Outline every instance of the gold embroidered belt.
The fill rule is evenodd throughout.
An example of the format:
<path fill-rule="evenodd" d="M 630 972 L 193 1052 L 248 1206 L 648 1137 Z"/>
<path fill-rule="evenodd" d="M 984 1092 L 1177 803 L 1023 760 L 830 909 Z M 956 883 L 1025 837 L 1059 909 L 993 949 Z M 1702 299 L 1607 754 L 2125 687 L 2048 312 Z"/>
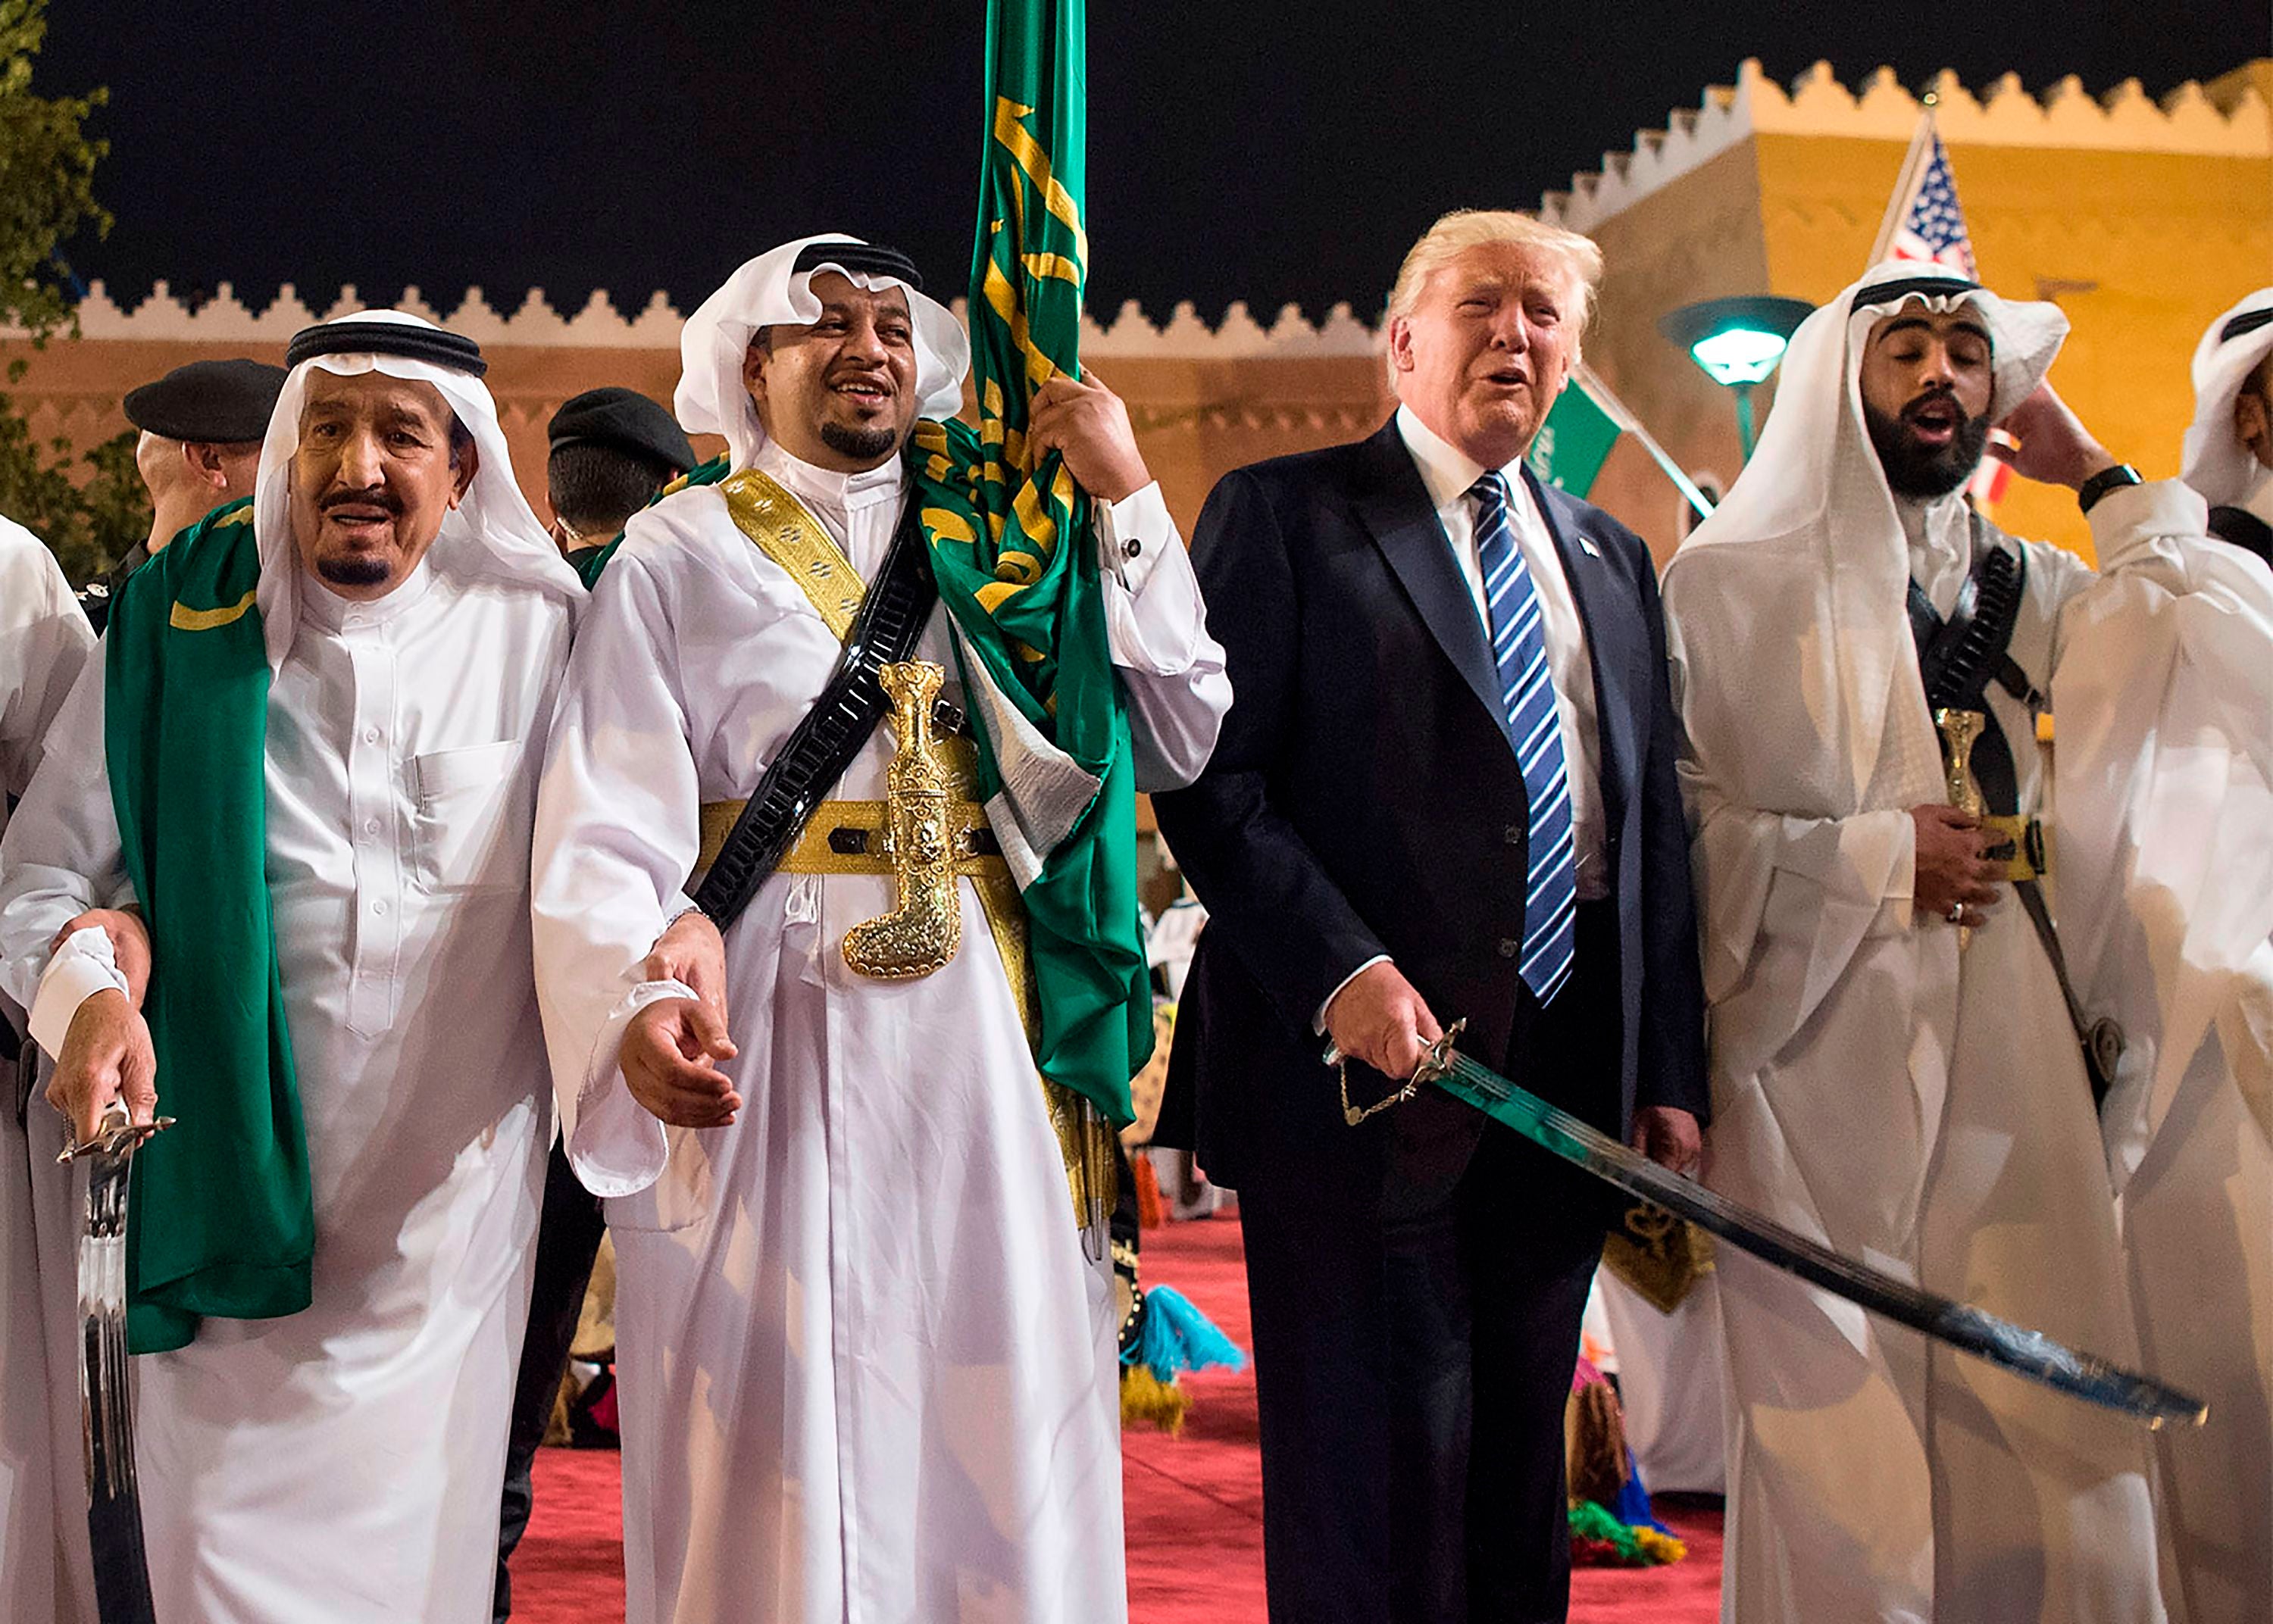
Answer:
<path fill-rule="evenodd" d="M 980 904 L 1029 1041 L 1038 1028 L 1039 1006 L 1029 958 L 1027 915 L 980 803 L 959 799 L 949 803 L 958 877 L 970 881 Z M 895 876 L 893 859 L 883 849 L 890 807 L 883 801 L 831 800 L 821 803 L 777 868 L 778 872 Z M 1046 1110 L 1059 1148 L 1079 1223 L 1101 1208 L 1110 1211 L 1117 1179 L 1110 1126 L 1069 1089 L 1041 1079 Z M 701 811 L 701 851 L 698 866 L 706 869 L 742 812 L 743 801 L 705 803 Z"/>

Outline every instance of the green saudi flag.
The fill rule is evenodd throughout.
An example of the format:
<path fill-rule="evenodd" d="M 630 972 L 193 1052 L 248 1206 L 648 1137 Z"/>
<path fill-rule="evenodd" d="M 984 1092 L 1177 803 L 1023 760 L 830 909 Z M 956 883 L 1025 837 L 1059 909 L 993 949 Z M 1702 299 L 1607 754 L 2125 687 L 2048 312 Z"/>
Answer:
<path fill-rule="evenodd" d="M 1534 440 L 1527 459 L 1540 481 L 1582 499 L 1587 496 L 1620 432 L 1618 425 L 1576 379 L 1560 393 Z"/>
<path fill-rule="evenodd" d="M 1025 440 L 1033 392 L 1060 371 L 1078 377 L 1078 337 L 1089 251 L 1083 221 L 1085 126 L 1084 24 L 1080 0 L 990 0 L 987 15 L 986 114 L 969 310 L 979 423 L 924 422 L 909 453 L 942 602 L 955 623 L 960 665 L 981 746 L 980 791 L 1027 909 L 1039 1016 L 1035 1059 L 1044 1076 L 1084 1096 L 1117 1126 L 1131 1119 L 1128 1081 L 1150 1055 L 1152 1029 L 1136 887 L 1134 787 L 1127 714 L 1107 647 L 1103 596 L 1089 502 L 1055 455 L 1037 459 Z"/>

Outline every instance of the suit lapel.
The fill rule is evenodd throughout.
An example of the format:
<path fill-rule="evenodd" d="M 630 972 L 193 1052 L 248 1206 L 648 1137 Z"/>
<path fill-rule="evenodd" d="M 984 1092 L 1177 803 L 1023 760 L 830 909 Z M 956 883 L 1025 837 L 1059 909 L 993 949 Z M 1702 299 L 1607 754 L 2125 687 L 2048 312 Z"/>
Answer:
<path fill-rule="evenodd" d="M 1601 752 L 1600 786 L 1606 810 L 1623 806 L 1624 786 L 1631 782 L 1630 767 L 1639 760 L 1632 730 L 1635 696 L 1629 692 L 1623 677 L 1630 663 L 1623 656 L 1633 630 L 1626 595 L 1609 562 L 1585 535 L 1565 494 L 1542 486 L 1527 464 L 1523 475 L 1549 532 L 1587 634 L 1589 660 L 1594 685 L 1596 726 Z"/>
<path fill-rule="evenodd" d="M 1356 503 L 1360 517 L 1437 644 L 1514 748 L 1490 647 L 1474 599 L 1422 481 L 1392 419 L 1366 444 L 1370 453 L 1366 484 Z"/>

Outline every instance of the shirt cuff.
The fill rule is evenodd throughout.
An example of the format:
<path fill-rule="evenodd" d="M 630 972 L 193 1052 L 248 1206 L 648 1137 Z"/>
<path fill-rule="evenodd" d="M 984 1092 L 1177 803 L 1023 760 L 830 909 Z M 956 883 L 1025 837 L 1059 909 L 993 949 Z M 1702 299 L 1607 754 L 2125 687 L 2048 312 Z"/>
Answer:
<path fill-rule="evenodd" d="M 633 1017 L 649 1005 L 669 999 L 695 999 L 694 991 L 676 980 L 637 983 L 611 1013 L 595 1044 L 591 1064 L 577 1095 L 576 1110 L 565 1149 L 572 1167 L 589 1191 L 605 1199 L 634 1194 L 656 1182 L 669 1164 L 669 1144 L 664 1124 L 632 1096 L 620 1066 L 620 1050 L 625 1032 Z"/>
<path fill-rule="evenodd" d="M 1391 962 L 1389 954 L 1381 954 L 1366 960 L 1340 982 L 1320 1005 L 1313 1021 L 1314 1034 L 1323 1036 L 1326 1031 L 1326 1014 L 1335 998 L 1360 975 L 1375 965 Z"/>
<path fill-rule="evenodd" d="M 1116 576 L 1132 595 L 1141 593 L 1154 565 L 1167 546 L 1181 544 L 1157 480 L 1114 503 L 1097 502 L 1094 508 L 1102 568 Z"/>
<path fill-rule="evenodd" d="M 71 933 L 52 957 L 41 979 L 29 1017 L 29 1033 L 51 1059 L 58 1059 L 72 1019 L 80 1005 L 95 993 L 109 990 L 128 992 L 127 982 L 117 968 L 109 936 L 98 926 L 87 926 Z"/>

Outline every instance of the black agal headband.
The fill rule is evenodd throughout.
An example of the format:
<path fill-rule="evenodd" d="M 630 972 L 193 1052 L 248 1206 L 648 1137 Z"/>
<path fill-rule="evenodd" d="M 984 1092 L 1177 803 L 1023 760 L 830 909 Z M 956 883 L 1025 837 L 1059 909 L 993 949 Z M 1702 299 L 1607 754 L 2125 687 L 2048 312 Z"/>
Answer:
<path fill-rule="evenodd" d="M 792 265 L 792 273 L 807 273 L 832 264 L 847 272 L 896 278 L 914 291 L 922 291 L 922 280 L 912 260 L 901 251 L 885 245 L 837 241 L 812 243 L 800 251 Z"/>
<path fill-rule="evenodd" d="M 1897 279 L 1857 289 L 1850 303 L 1850 312 L 1866 308 L 1898 303 L 1909 296 L 1951 296 L 1982 290 L 1982 285 L 1971 280 L 1945 276 L 1924 275 Z"/>
<path fill-rule="evenodd" d="M 310 326 L 295 334 L 288 346 L 286 363 L 291 369 L 319 356 L 335 354 L 386 354 L 425 362 L 481 378 L 488 368 L 476 342 L 469 338 L 422 324 L 351 319 Z"/>
<path fill-rule="evenodd" d="M 2273 324 L 2273 305 L 2241 313 L 2229 319 L 2221 328 L 2219 341 L 2221 344 L 2227 343 Z"/>

